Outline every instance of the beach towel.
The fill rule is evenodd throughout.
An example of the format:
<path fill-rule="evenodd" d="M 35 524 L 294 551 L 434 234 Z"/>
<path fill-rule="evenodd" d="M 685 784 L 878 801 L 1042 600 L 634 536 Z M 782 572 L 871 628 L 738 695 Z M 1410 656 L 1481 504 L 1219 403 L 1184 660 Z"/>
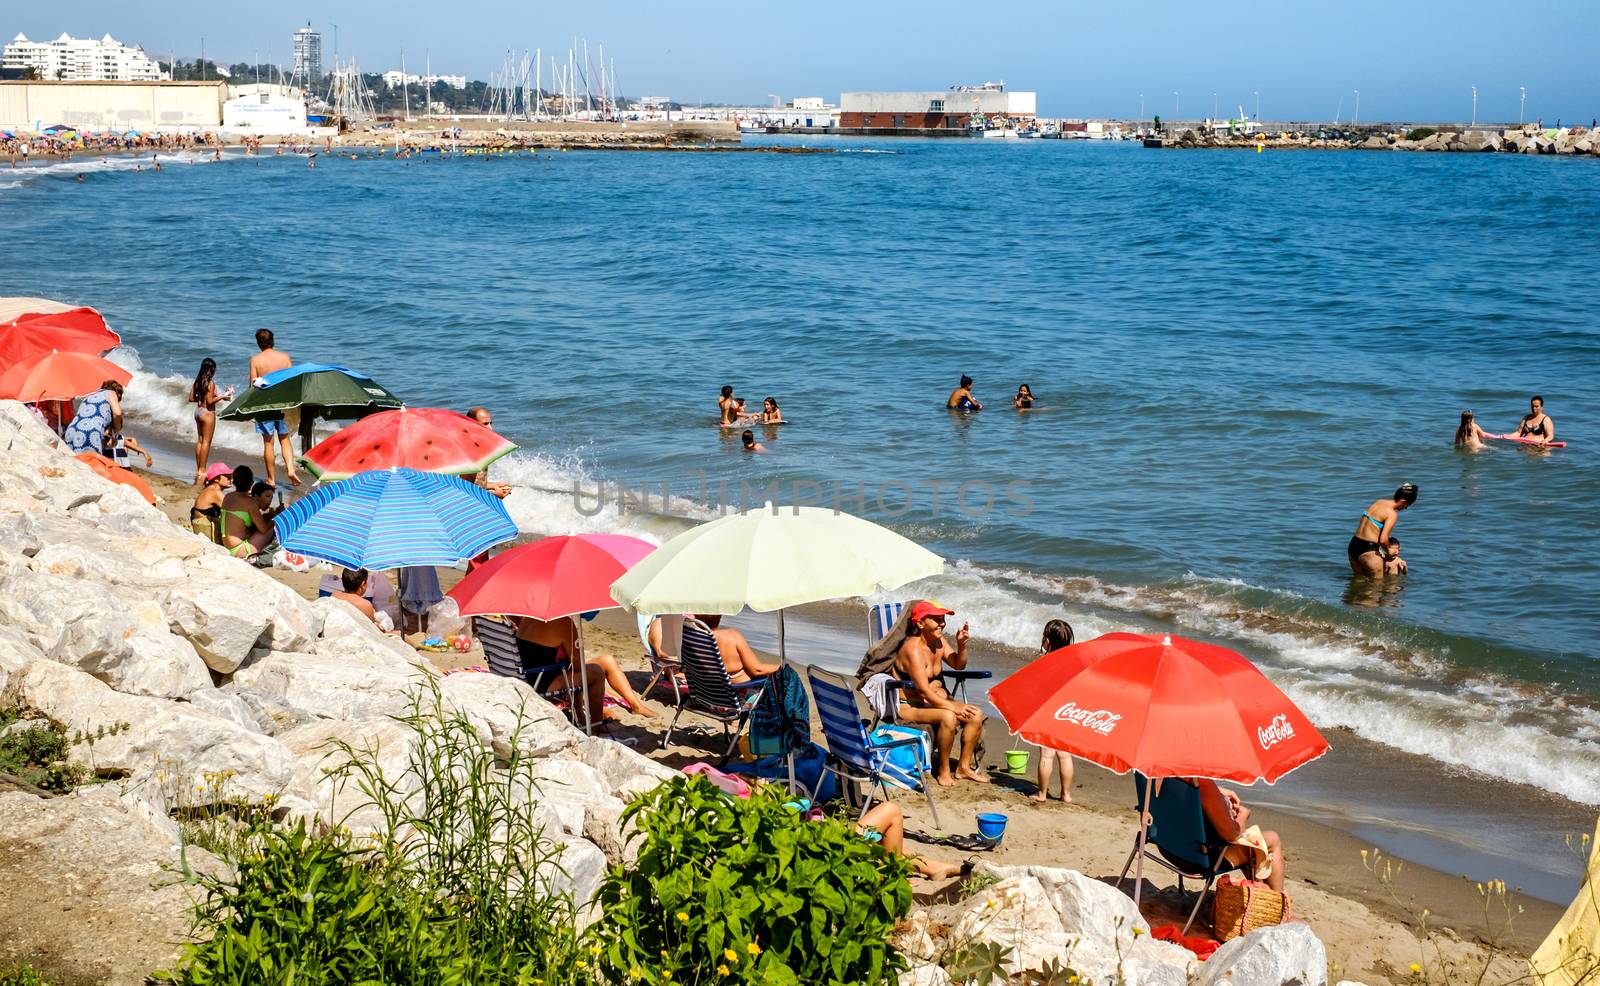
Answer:
<path fill-rule="evenodd" d="M 759 701 L 751 716 L 749 745 L 751 753 L 757 756 L 786 754 L 810 744 L 810 708 L 809 699 L 798 674 L 787 664 L 774 671 L 771 683 L 763 690 Z"/>
<path fill-rule="evenodd" d="M 909 620 L 912 606 L 908 604 L 902 610 L 898 619 L 883 637 L 868 648 L 856 673 L 857 687 L 863 687 L 872 676 L 879 674 L 895 674 L 895 661 L 900 647 L 908 635 Z"/>
<path fill-rule="evenodd" d="M 807 792 L 816 792 L 810 796 L 817 805 L 841 796 L 837 776 L 826 768 L 826 754 L 819 746 L 808 741 L 796 750 L 794 758 L 796 786 Z M 767 756 L 751 761 L 732 764 L 725 768 L 726 773 L 788 782 L 788 759 L 784 756 Z"/>
<path fill-rule="evenodd" d="M 893 722 L 897 719 L 899 703 L 899 687 L 890 687 L 897 684 L 898 679 L 889 673 L 880 672 L 874 674 L 859 687 L 862 694 L 877 720 L 884 722 Z"/>

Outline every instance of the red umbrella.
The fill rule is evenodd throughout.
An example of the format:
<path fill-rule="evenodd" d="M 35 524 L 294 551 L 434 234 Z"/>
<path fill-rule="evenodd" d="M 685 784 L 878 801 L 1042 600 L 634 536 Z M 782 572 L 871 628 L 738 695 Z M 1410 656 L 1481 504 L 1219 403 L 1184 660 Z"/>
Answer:
<path fill-rule="evenodd" d="M 0 368 L 6 368 L 34 356 L 44 355 L 54 350 L 100 354 L 121 344 L 120 336 L 108 328 L 102 316 L 92 308 L 82 307 L 60 312 L 23 314 L 0 324 Z"/>
<path fill-rule="evenodd" d="M 655 548 L 646 541 L 624 535 L 589 534 L 552 537 L 508 549 L 476 568 L 446 594 L 456 600 L 461 615 L 518 615 L 546 621 L 619 606 L 609 593 L 612 583 Z"/>
<path fill-rule="evenodd" d="M 150 488 L 144 480 L 132 471 L 117 465 L 109 459 L 96 453 L 84 452 L 74 457 L 83 462 L 99 475 L 113 482 L 131 487 L 143 497 L 150 504 L 155 504 L 156 498 Z"/>
<path fill-rule="evenodd" d="M 1329 746 L 1303 713 L 1247 659 L 1226 648 L 1168 636 L 1114 633 L 1049 653 L 990 689 L 989 698 L 1013 732 L 1041 746 L 1066 751 L 1120 773 L 1135 769 L 1146 776 L 1145 804 L 1149 802 L 1153 777 L 1203 777 L 1250 783 L 1264 779 L 1270 783 L 1328 751 Z M 1135 898 L 1139 899 L 1147 820 L 1141 816 Z"/>
<path fill-rule="evenodd" d="M 1134 769 L 1150 777 L 1205 777 L 1249 784 L 1264 779 L 1269 783 L 1326 752 L 1329 746 L 1304 714 L 1246 658 L 1226 648 L 1168 636 L 1113 633 L 1045 655 L 990 689 L 989 698 L 1014 732 L 1041 746 L 1063 750 L 1121 773 Z"/>
<path fill-rule="evenodd" d="M 129 372 L 109 361 L 91 353 L 51 351 L 22 360 L 0 374 L 0 399 L 13 399 L 31 403 L 50 400 L 69 400 L 95 392 L 108 379 L 125 385 L 132 379 Z"/>
<path fill-rule="evenodd" d="M 320 481 L 343 480 L 361 472 L 402 467 L 421 471 L 461 475 L 481 472 L 492 462 L 518 446 L 465 415 L 442 408 L 401 408 L 371 414 L 344 428 L 312 448 L 298 460 Z"/>
<path fill-rule="evenodd" d="M 610 593 L 611 585 L 656 546 L 626 535 L 590 534 L 552 537 L 508 549 L 472 571 L 446 594 L 456 600 L 461 615 L 515 615 L 548 621 L 619 606 Z M 580 652 L 582 648 L 582 620 L 577 622 Z M 586 729 L 589 705 L 585 701 Z"/>

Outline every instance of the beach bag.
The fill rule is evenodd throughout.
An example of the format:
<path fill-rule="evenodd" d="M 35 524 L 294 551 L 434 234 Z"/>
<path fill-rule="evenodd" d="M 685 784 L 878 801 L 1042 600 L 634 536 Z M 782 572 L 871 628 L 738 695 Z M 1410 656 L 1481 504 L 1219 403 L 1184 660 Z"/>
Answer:
<path fill-rule="evenodd" d="M 1291 900 L 1288 895 L 1273 890 L 1265 883 L 1230 874 L 1219 878 L 1214 889 L 1213 906 L 1213 927 L 1216 939 L 1224 942 L 1258 929 L 1278 925 L 1289 919 L 1291 914 Z"/>
<path fill-rule="evenodd" d="M 920 740 L 919 745 L 907 745 L 883 751 L 885 762 L 883 774 L 886 780 L 906 789 L 916 790 L 920 772 L 931 771 L 931 756 L 928 733 L 920 729 L 910 727 L 884 724 L 874 728 L 868 736 L 874 747 L 911 738 Z"/>

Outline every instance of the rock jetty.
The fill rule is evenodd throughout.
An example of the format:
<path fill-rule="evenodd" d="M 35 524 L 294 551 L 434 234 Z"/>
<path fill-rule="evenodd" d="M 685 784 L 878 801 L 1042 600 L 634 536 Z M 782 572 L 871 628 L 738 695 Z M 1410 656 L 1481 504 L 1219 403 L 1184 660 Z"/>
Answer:
<path fill-rule="evenodd" d="M 1362 134 L 1339 137 L 1320 137 L 1314 134 L 1215 135 L 1186 130 L 1174 138 L 1162 138 L 1159 147 L 1182 149 L 1210 148 L 1253 149 L 1309 149 L 1388 150 L 1434 152 L 1488 152 L 1577 156 L 1600 156 L 1600 132 L 1581 127 L 1552 130 L 1528 126 L 1501 130 L 1476 128 L 1440 129 L 1425 127 L 1386 132 L 1368 131 Z M 1156 146 L 1154 141 L 1147 141 L 1147 146 Z"/>

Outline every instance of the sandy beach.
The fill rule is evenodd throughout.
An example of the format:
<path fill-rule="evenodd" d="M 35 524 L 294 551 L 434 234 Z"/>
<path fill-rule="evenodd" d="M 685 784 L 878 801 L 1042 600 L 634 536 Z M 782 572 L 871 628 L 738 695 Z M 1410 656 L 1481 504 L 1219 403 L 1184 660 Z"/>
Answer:
<path fill-rule="evenodd" d="M 1437 947 L 1452 961 L 1480 965 L 1485 951 L 1473 942 L 1483 936 L 1483 904 L 1477 885 L 1460 876 L 1408 862 L 1394 883 L 1400 907 L 1363 863 L 1364 844 L 1339 830 L 1271 808 L 1260 808 L 1255 820 L 1283 834 L 1294 916 L 1310 924 L 1326 944 L 1335 979 L 1350 978 L 1374 984 L 1407 981 L 1411 964 L 1431 961 Z M 998 864 L 1064 865 L 1111 882 L 1121 869 L 1135 837 L 1131 781 L 1092 765 L 1078 764 L 1070 804 L 1032 802 L 1033 779 L 1004 772 L 1004 752 L 1012 743 L 997 718 L 990 718 L 984 763 L 994 784 L 960 783 L 935 793 L 945 833 L 974 832 L 976 812 L 1001 811 L 1010 817 L 1002 847 L 979 856 Z M 686 713 L 672 747 L 659 744 L 672 710 L 659 690 L 646 698 L 659 712 L 654 720 L 623 713 L 613 725 L 614 735 L 635 744 L 638 751 L 674 768 L 701 760 L 715 761 L 716 726 L 694 729 L 695 717 Z M 1515 902 L 1523 908 L 1488 981 L 1507 981 L 1521 974 L 1521 961 L 1556 921 L 1561 908 L 1526 897 Z M 614 610 L 603 614 L 587 630 L 590 649 L 615 654 L 637 689 L 649 678 L 631 617 Z M 1154 924 L 1183 922 L 1168 874 L 1148 866 L 1144 911 Z M 164 512 L 178 524 L 185 519 L 193 488 L 168 476 L 146 473 Z M 933 831 L 924 801 L 907 791 L 896 797 L 906 813 L 908 830 Z M 322 573 L 269 570 L 271 576 L 311 599 Z M 429 656 L 440 669 L 482 664 L 477 648 L 467 653 L 436 653 Z M 920 900 L 938 900 L 953 888 L 918 880 L 914 886 Z M 1426 907 L 1432 935 L 1423 954 L 1415 929 L 1418 915 Z M 961 853 L 936 847 L 924 849 L 933 858 L 960 859 Z M 460 576 L 442 568 L 441 581 L 446 589 Z"/>

